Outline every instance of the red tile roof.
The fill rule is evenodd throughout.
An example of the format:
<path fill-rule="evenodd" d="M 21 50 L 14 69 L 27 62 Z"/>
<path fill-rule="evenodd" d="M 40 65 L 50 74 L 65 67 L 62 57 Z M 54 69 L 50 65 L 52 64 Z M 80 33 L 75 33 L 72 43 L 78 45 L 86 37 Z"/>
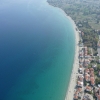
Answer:
<path fill-rule="evenodd" d="M 89 73 L 90 72 L 88 68 L 86 68 L 85 71 L 85 73 Z"/>
<path fill-rule="evenodd" d="M 90 71 L 94 71 L 94 69 L 93 68 L 89 68 Z"/>
<path fill-rule="evenodd" d="M 90 77 L 91 86 L 92 85 L 96 84 L 95 83 L 95 81 L 94 77 Z"/>

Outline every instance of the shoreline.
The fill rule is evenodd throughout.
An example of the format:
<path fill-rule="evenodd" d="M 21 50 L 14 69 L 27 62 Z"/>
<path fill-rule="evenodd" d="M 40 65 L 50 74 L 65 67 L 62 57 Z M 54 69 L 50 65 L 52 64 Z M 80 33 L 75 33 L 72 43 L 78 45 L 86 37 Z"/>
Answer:
<path fill-rule="evenodd" d="M 75 40 L 75 53 L 74 51 L 75 55 L 74 53 L 74 59 L 71 73 L 69 82 L 66 94 L 65 100 L 73 100 L 74 95 L 74 91 L 76 84 L 77 75 L 79 66 L 79 58 L 78 60 L 79 52 L 79 45 L 78 47 L 79 39 L 79 30 L 76 25 L 73 19 L 69 16 L 60 8 L 57 9 L 61 9 L 60 10 L 71 22 L 74 30 Z M 77 28 L 77 32 L 76 30 Z"/>
<path fill-rule="evenodd" d="M 66 17 L 71 21 L 74 31 L 75 39 L 75 53 L 74 51 L 75 55 L 74 53 L 74 59 L 71 73 L 69 82 L 68 87 L 66 93 L 65 100 L 73 100 L 74 95 L 74 91 L 76 84 L 77 75 L 79 66 L 79 58 L 78 60 L 79 52 L 78 54 L 79 50 L 79 45 L 78 47 L 79 39 L 79 30 L 76 25 L 73 19 L 64 12 L 65 11 L 58 7 L 55 8 L 59 9 L 65 16 Z M 51 5 L 47 2 L 50 6 L 55 7 Z M 78 29 L 76 32 L 76 27 Z"/>
<path fill-rule="evenodd" d="M 77 75 L 79 66 L 79 59 L 78 58 L 79 54 L 78 51 L 79 53 L 79 48 L 78 44 L 79 40 L 79 33 L 80 32 L 76 31 L 76 27 L 78 29 L 74 21 L 74 19 L 73 21 L 69 15 L 68 17 L 71 22 L 72 22 L 75 34 L 75 52 L 73 65 L 71 74 L 69 83 L 68 88 L 66 94 L 65 100 L 73 100 L 74 95 L 74 91 L 76 84 Z"/>
<path fill-rule="evenodd" d="M 73 64 L 71 73 L 69 82 L 68 87 L 66 93 L 65 100 L 73 100 L 74 95 L 74 91 L 76 84 L 77 75 L 79 66 L 79 58 L 78 60 L 79 52 L 79 45 L 78 47 L 79 39 L 79 30 L 75 23 L 73 19 L 64 12 L 64 10 L 58 7 L 56 7 L 56 8 L 61 11 L 64 15 L 64 16 L 70 20 L 74 30 L 75 40 L 75 50 L 74 54 L 75 52 L 74 57 Z M 48 2 L 47 2 L 50 6 L 55 7 L 55 6 L 50 5 Z M 77 32 L 76 30 L 77 27 Z"/>

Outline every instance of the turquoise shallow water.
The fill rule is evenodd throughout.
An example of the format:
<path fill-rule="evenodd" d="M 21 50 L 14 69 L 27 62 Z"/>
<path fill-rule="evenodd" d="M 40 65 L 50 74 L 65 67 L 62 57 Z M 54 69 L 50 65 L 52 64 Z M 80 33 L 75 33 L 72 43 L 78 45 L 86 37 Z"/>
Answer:
<path fill-rule="evenodd" d="M 0 20 L 1 24 L 0 29 L 0 59 L 1 63 L 0 70 L 0 77 L 1 81 L 0 86 L 0 91 L 1 95 L 0 100 L 64 100 L 67 90 L 71 72 L 73 63 L 75 47 L 75 43 L 74 32 L 73 27 L 69 19 L 64 15 L 60 9 L 51 6 L 44 0 L 16 0 L 18 1 L 12 0 L 1 0 L 0 3 L 1 3 L 0 8 L 0 16 L 1 14 Z"/>

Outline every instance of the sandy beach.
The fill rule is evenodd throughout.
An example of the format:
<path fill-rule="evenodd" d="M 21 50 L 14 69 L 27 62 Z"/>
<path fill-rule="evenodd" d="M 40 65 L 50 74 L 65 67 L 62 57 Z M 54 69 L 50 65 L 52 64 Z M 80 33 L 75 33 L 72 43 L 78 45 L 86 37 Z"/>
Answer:
<path fill-rule="evenodd" d="M 68 17 L 71 21 L 73 25 L 75 33 L 75 53 L 74 60 L 73 67 L 71 75 L 69 84 L 68 89 L 66 95 L 65 100 L 73 100 L 74 95 L 74 91 L 76 84 L 77 75 L 79 66 L 79 61 L 78 57 L 79 53 L 77 52 L 79 52 L 79 48 L 78 44 L 79 40 L 79 31 L 76 31 L 76 27 L 77 29 L 76 25 L 72 19 L 68 16 Z"/>
<path fill-rule="evenodd" d="M 71 20 L 73 19 L 69 16 L 67 16 L 67 14 L 60 8 L 56 7 L 58 10 L 62 12 L 65 16 L 66 17 L 70 20 L 73 26 L 75 35 L 75 52 L 73 66 L 71 74 L 68 88 L 66 94 L 65 100 L 73 100 L 74 94 L 74 90 L 76 85 L 77 73 L 78 75 L 79 61 L 78 57 L 79 55 L 79 45 L 78 47 L 79 39 L 79 31 L 74 21 L 75 20 Z M 55 6 L 49 5 L 53 7 Z M 76 30 L 77 28 L 77 32 Z"/>
<path fill-rule="evenodd" d="M 59 9 L 65 16 L 65 18 L 66 16 L 68 20 L 69 19 L 71 22 L 73 26 L 75 35 L 75 52 L 73 66 L 71 74 L 68 88 L 66 94 L 65 100 L 73 100 L 75 87 L 76 85 L 76 80 L 78 75 L 79 61 L 78 57 L 79 55 L 79 44 L 78 46 L 79 40 L 79 31 L 74 21 L 75 20 L 71 20 L 73 19 L 69 16 L 68 17 L 67 15 L 62 9 L 57 7 L 57 9 Z M 77 28 L 77 32 L 76 30 Z"/>
<path fill-rule="evenodd" d="M 59 9 L 65 16 L 65 18 L 66 16 L 68 20 L 69 19 L 71 22 L 73 26 L 75 35 L 75 52 L 73 66 L 71 74 L 68 88 L 66 94 L 65 100 L 73 100 L 74 94 L 74 92 L 77 80 L 76 82 L 76 80 L 78 75 L 79 61 L 78 57 L 79 55 L 79 44 L 78 46 L 79 40 L 79 31 L 73 19 L 69 16 L 68 17 L 67 15 L 62 9 L 57 7 L 57 9 Z M 77 28 L 77 32 L 76 30 Z"/>

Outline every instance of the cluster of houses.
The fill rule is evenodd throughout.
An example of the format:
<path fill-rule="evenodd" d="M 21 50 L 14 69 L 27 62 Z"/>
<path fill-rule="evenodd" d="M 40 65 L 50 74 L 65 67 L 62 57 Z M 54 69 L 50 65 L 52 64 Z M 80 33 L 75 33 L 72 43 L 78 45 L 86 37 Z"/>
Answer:
<path fill-rule="evenodd" d="M 77 83 L 74 91 L 74 100 L 100 100 L 100 85 L 99 83 L 97 87 L 96 80 L 97 76 L 94 75 L 96 74 L 94 74 L 97 69 L 97 63 L 91 63 L 91 61 L 95 61 L 95 56 L 93 56 L 92 49 L 90 49 L 86 47 L 85 48 L 82 42 L 79 44 L 79 50 L 80 48 L 79 53 L 79 66 L 76 83 Z M 82 32 L 80 32 L 80 38 L 81 42 L 82 40 L 81 36 L 85 34 Z M 98 70 L 98 73 L 97 73 L 100 78 L 100 70 Z M 93 99 L 93 96 L 97 97 L 95 98 L 97 99 Z M 100 56 L 99 55 L 99 60 L 100 60 Z M 100 61 L 99 61 L 98 62 L 100 65 Z M 91 52 L 88 51 L 91 50 Z"/>
<path fill-rule="evenodd" d="M 83 76 L 81 75 L 79 75 L 77 80 L 77 84 L 74 96 L 74 99 L 77 100 L 79 97 L 80 99 L 82 95 L 82 91 L 83 87 L 82 89 L 83 85 Z"/>
<path fill-rule="evenodd" d="M 95 87 L 95 95 L 97 98 L 97 100 L 100 100 L 100 89 L 100 85 L 98 85 L 99 88 Z"/>
<path fill-rule="evenodd" d="M 90 92 L 93 90 L 93 87 L 95 84 L 94 69 L 96 66 L 97 65 L 93 65 L 94 68 L 87 68 L 91 61 L 92 60 L 93 60 L 91 53 L 89 56 L 87 47 L 80 47 L 79 54 L 79 71 L 78 69 L 79 72 L 77 80 L 77 84 L 74 95 L 74 100 L 78 100 L 80 98 L 82 100 L 91 100 L 94 98 L 92 96 L 87 93 Z M 86 85 L 83 83 L 85 82 L 89 83 Z"/>
<path fill-rule="evenodd" d="M 92 68 L 86 68 L 84 72 L 85 72 L 84 75 L 85 80 L 86 82 L 90 82 L 91 87 L 92 86 L 96 85 L 95 84 L 94 71 L 94 69 Z"/>
<path fill-rule="evenodd" d="M 82 66 L 87 67 L 93 59 L 91 54 L 88 54 L 88 52 L 87 47 L 80 47 L 79 56 L 79 61 L 80 65 L 84 65 Z"/>

